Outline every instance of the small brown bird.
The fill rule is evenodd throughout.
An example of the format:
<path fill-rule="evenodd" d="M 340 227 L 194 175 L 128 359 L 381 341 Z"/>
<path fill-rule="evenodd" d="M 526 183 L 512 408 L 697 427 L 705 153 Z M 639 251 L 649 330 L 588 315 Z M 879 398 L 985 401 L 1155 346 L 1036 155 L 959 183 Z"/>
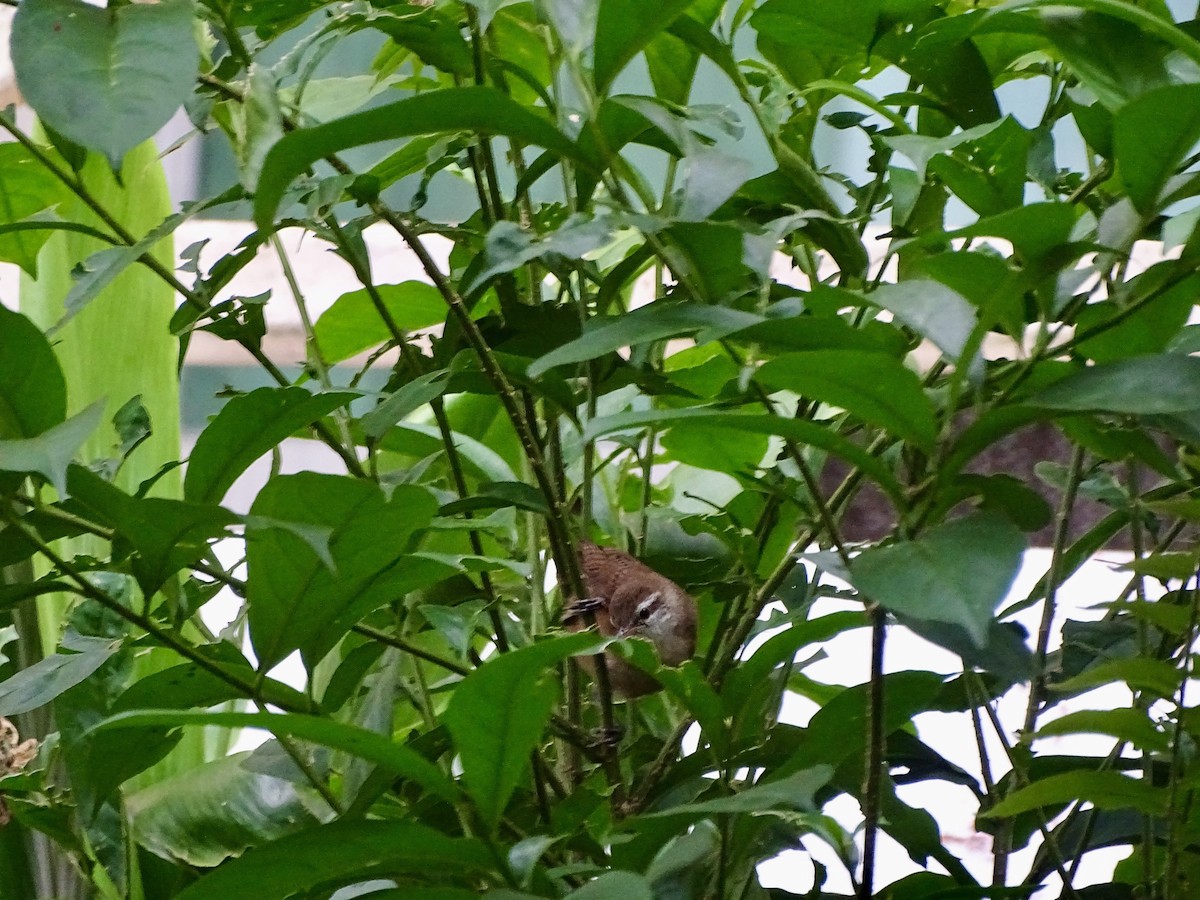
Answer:
<path fill-rule="evenodd" d="M 697 615 L 695 600 L 675 583 L 623 551 L 585 541 L 580 544 L 580 566 L 588 597 L 570 603 L 564 611 L 563 622 L 574 631 L 584 628 L 586 613 L 593 612 L 599 632 L 607 636 L 646 638 L 653 643 L 661 661 L 668 665 L 678 665 L 693 655 L 696 641 Z M 618 697 L 633 698 L 661 690 L 660 682 L 610 653 L 605 653 L 610 684 Z M 580 661 L 590 671 L 594 670 L 594 661 L 587 656 Z"/>

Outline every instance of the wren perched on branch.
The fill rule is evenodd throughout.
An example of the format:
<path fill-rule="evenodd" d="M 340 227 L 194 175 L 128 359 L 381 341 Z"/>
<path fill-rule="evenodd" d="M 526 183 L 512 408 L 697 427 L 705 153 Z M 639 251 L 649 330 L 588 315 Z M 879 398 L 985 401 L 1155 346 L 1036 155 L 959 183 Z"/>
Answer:
<path fill-rule="evenodd" d="M 668 665 L 678 665 L 693 655 L 696 641 L 697 612 L 694 599 L 674 582 L 622 551 L 583 541 L 580 546 L 580 565 L 587 597 L 570 603 L 564 611 L 563 620 L 573 631 L 583 627 L 586 614 L 592 612 L 601 635 L 646 638 L 652 642 L 661 661 Z M 606 653 L 606 663 L 612 689 L 620 697 L 633 698 L 661 690 L 659 682 L 619 657 Z M 585 657 L 579 662 L 590 671 L 594 668 L 593 659 Z"/>

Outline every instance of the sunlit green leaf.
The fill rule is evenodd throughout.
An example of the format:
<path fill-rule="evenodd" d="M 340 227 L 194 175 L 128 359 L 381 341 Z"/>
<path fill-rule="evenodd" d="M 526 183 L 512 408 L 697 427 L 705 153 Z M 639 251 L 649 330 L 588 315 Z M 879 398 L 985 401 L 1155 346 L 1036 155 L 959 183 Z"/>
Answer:
<path fill-rule="evenodd" d="M 445 301 L 433 286 L 419 281 L 406 281 L 401 283 L 376 285 L 372 292 L 364 288 L 343 294 L 320 317 L 314 325 L 314 337 L 325 361 L 332 363 L 338 362 L 395 338 L 391 325 L 402 334 L 437 325 L 445 319 L 447 312 Z M 383 310 L 376 306 L 372 293 L 378 297 Z"/>

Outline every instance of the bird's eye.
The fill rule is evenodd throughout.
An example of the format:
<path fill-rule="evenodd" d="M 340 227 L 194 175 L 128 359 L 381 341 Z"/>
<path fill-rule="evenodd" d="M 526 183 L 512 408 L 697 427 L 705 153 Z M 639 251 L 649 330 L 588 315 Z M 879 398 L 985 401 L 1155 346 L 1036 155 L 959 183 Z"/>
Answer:
<path fill-rule="evenodd" d="M 651 606 L 646 606 L 638 611 L 638 616 L 639 620 L 644 622 L 649 620 L 652 610 Z"/>

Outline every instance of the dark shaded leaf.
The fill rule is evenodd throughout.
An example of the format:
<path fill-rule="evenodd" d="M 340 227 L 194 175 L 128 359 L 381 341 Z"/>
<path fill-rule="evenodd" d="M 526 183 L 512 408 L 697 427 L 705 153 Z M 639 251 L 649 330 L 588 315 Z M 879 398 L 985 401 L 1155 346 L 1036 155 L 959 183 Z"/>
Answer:
<path fill-rule="evenodd" d="M 66 409 L 66 389 L 62 371 L 48 341 L 37 326 L 25 316 L 0 306 L 0 439 L 33 437 L 64 421 Z"/>

